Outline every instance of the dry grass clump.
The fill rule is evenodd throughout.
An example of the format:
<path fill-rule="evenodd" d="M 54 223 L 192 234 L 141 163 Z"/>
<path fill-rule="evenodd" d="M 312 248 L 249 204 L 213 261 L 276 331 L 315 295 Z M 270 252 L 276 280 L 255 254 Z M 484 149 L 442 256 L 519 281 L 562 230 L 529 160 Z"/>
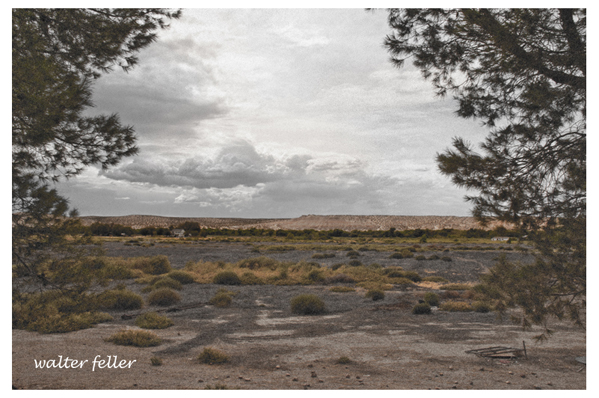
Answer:
<path fill-rule="evenodd" d="M 313 294 L 305 294 L 294 297 L 291 301 L 291 311 L 294 313 L 304 315 L 314 315 L 323 313 L 325 310 L 325 305 L 324 301 L 317 296 Z"/>
<path fill-rule="evenodd" d="M 167 328 L 175 324 L 172 320 L 165 316 L 160 315 L 155 312 L 150 312 L 138 316 L 135 321 L 135 325 L 141 328 L 148 329 L 162 329 Z"/>
<path fill-rule="evenodd" d="M 325 284 L 346 283 L 348 284 L 357 282 L 355 280 L 355 279 L 343 273 L 340 273 L 326 278 L 324 281 Z"/>
<path fill-rule="evenodd" d="M 472 307 L 469 303 L 463 302 L 451 301 L 450 301 L 442 303 L 439 307 L 439 310 L 451 312 L 467 312 L 474 311 Z"/>
<path fill-rule="evenodd" d="M 143 307 L 143 298 L 139 295 L 127 289 L 114 289 L 105 291 L 96 297 L 98 308 L 116 310 L 126 310 L 139 309 Z"/>
<path fill-rule="evenodd" d="M 432 292 L 426 292 L 424 296 L 424 301 L 431 306 L 438 306 L 439 304 L 439 296 L 436 294 Z"/>
<path fill-rule="evenodd" d="M 161 340 L 158 336 L 151 332 L 139 330 L 123 330 L 105 339 L 106 342 L 111 342 L 118 345 L 141 347 L 146 347 L 157 346 L 161 344 Z"/>
<path fill-rule="evenodd" d="M 158 255 L 151 257 L 139 257 L 128 259 L 131 268 L 140 270 L 147 274 L 156 275 L 164 274 L 170 272 L 172 269 L 169 261 L 167 256 L 163 255 Z"/>
<path fill-rule="evenodd" d="M 472 309 L 476 312 L 483 313 L 487 313 L 493 310 L 493 309 L 492 305 L 486 302 L 482 301 L 476 301 L 472 303 Z"/>
<path fill-rule="evenodd" d="M 365 295 L 366 298 L 370 298 L 374 301 L 382 300 L 385 298 L 385 294 L 383 290 L 379 289 L 371 289 L 370 291 L 369 289 Z"/>
<path fill-rule="evenodd" d="M 219 273 L 214 277 L 213 282 L 213 283 L 217 284 L 230 285 L 241 285 L 241 280 L 237 274 L 235 272 L 231 271 L 224 271 Z"/>
<path fill-rule="evenodd" d="M 166 276 L 159 279 L 151 285 L 154 288 L 152 289 L 168 288 L 176 290 L 182 290 L 182 283 L 177 280 L 173 279 L 168 276 Z"/>
<path fill-rule="evenodd" d="M 351 287 L 345 286 L 335 286 L 328 289 L 332 292 L 342 293 L 351 292 L 355 292 L 356 290 L 356 289 Z"/>
<path fill-rule="evenodd" d="M 431 312 L 431 306 L 427 303 L 420 303 L 415 305 L 412 309 L 412 314 L 418 315 L 425 314 L 430 314 Z"/>
<path fill-rule="evenodd" d="M 206 347 L 198 357 L 199 362 L 202 363 L 212 365 L 218 365 L 226 363 L 230 361 L 229 356 L 223 352 L 214 348 Z"/>
<path fill-rule="evenodd" d="M 176 280 L 182 284 L 190 284 L 194 282 L 193 276 L 189 273 L 185 271 L 177 270 L 175 270 L 168 273 L 167 276 L 172 279 Z"/>
<path fill-rule="evenodd" d="M 446 283 L 450 282 L 445 278 L 438 276 L 428 276 L 422 278 L 422 281 L 427 282 Z"/>
<path fill-rule="evenodd" d="M 242 274 L 240 278 L 242 286 L 243 285 L 263 285 L 265 282 L 260 278 L 250 271 L 247 271 Z"/>
<path fill-rule="evenodd" d="M 341 356 L 343 357 L 338 358 L 336 362 L 338 364 L 348 364 L 352 362 L 350 358 L 346 356 Z"/>
<path fill-rule="evenodd" d="M 209 304 L 213 305 L 219 308 L 225 308 L 230 306 L 232 302 L 232 298 L 235 294 L 234 292 L 223 289 L 219 289 L 215 295 L 209 300 Z"/>
<path fill-rule="evenodd" d="M 317 254 L 313 254 L 312 257 L 314 259 L 325 259 L 337 257 L 336 256 L 334 253 L 315 253 Z"/>
<path fill-rule="evenodd" d="M 268 257 L 262 256 L 259 257 L 241 260 L 236 264 L 240 268 L 247 268 L 251 270 L 260 269 L 265 269 L 274 270 L 278 268 L 281 262 Z"/>
<path fill-rule="evenodd" d="M 161 366 L 163 363 L 162 359 L 160 357 L 154 356 L 150 358 L 151 365 L 154 366 Z"/>
<path fill-rule="evenodd" d="M 152 292 L 148 297 L 148 303 L 151 305 L 167 306 L 172 305 L 180 301 L 181 301 L 181 296 L 175 291 L 171 289 L 167 288 L 162 288 Z"/>

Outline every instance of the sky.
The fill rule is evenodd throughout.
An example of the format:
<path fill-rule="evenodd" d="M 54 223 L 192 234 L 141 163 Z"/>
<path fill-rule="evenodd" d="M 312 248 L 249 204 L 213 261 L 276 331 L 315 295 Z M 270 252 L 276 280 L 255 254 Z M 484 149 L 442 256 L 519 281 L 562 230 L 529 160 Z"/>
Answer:
<path fill-rule="evenodd" d="M 82 215 L 109 216 L 139 214 L 185 217 L 290 218 L 308 214 L 395 215 L 470 215 L 470 205 L 463 199 L 468 192 L 455 186 L 437 170 L 435 156 L 451 146 L 452 137 L 460 136 L 473 143 L 482 142 L 487 132 L 480 122 L 456 117 L 457 104 L 451 97 L 437 98 L 431 85 L 409 61 L 401 70 L 392 65 L 382 41 L 390 31 L 384 10 L 370 11 L 355 9 L 185 9 L 181 18 L 172 22 L 169 30 L 160 31 L 158 41 L 138 53 L 139 63 L 129 74 L 117 69 L 95 82 L 92 114 L 118 113 L 123 124 L 135 126 L 140 153 L 105 171 L 91 166 L 76 178 L 57 184 L 58 189 Z"/>

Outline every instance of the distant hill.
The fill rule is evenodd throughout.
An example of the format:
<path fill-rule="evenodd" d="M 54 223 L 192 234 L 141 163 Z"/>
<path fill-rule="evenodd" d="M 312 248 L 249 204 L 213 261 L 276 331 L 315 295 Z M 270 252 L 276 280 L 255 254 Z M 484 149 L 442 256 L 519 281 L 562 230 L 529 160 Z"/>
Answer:
<path fill-rule="evenodd" d="M 163 227 L 176 226 L 188 221 L 197 222 L 203 227 L 214 228 L 244 229 L 253 228 L 279 230 L 277 229 L 296 230 L 310 229 L 319 230 L 328 230 L 339 229 L 347 231 L 358 230 L 388 230 L 393 227 L 398 230 L 419 229 L 426 229 L 437 230 L 447 228 L 447 229 L 466 230 L 473 228 L 490 230 L 500 226 L 508 228 L 513 227 L 507 223 L 495 222 L 491 223 L 484 228 L 472 217 L 442 216 L 369 216 L 335 215 L 324 216 L 316 215 L 306 215 L 298 218 L 286 219 L 213 218 L 169 217 L 142 215 L 131 215 L 127 216 L 102 217 L 98 216 L 85 216 L 80 218 L 84 225 L 90 225 L 95 222 L 119 224 L 132 227 L 137 229 L 150 226 L 157 227 Z"/>

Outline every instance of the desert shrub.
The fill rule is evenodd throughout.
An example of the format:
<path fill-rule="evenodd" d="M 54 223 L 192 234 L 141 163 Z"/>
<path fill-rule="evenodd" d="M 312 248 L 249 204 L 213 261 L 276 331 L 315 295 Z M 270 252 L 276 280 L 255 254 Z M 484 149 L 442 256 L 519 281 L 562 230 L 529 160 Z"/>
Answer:
<path fill-rule="evenodd" d="M 249 271 L 247 271 L 242 274 L 240 278 L 241 282 L 241 284 L 246 285 L 260 285 L 264 284 L 264 281 L 253 273 Z"/>
<path fill-rule="evenodd" d="M 167 317 L 160 315 L 155 312 L 150 312 L 138 316 L 135 321 L 135 325 L 141 328 L 146 329 L 162 329 L 167 328 L 174 325 L 173 321 Z"/>
<path fill-rule="evenodd" d="M 380 264 L 376 263 L 372 263 L 367 265 L 367 268 L 374 270 L 381 270 L 383 268 Z"/>
<path fill-rule="evenodd" d="M 223 352 L 214 348 L 206 347 L 198 357 L 199 362 L 205 364 L 214 365 L 223 364 L 229 362 L 230 360 L 229 356 Z"/>
<path fill-rule="evenodd" d="M 403 275 L 403 268 L 398 266 L 393 266 L 395 267 L 391 267 L 385 268 L 382 273 L 388 276 L 391 273 L 395 272 L 399 272 L 398 271 L 402 273 L 401 275 Z M 399 275 L 398 273 L 397 275 Z"/>
<path fill-rule="evenodd" d="M 97 300 L 98 307 L 103 309 L 122 310 L 140 309 L 143 305 L 143 298 L 139 295 L 129 290 L 123 289 L 116 289 L 114 290 L 108 290 L 98 295 Z"/>
<path fill-rule="evenodd" d="M 373 301 L 383 300 L 385 296 L 384 292 L 382 290 L 376 289 L 371 289 L 370 291 L 369 289 L 365 295 L 366 298 L 372 298 Z"/>
<path fill-rule="evenodd" d="M 403 258 L 410 258 L 414 257 L 413 251 L 415 251 L 415 249 L 412 250 L 411 251 L 409 247 L 408 249 L 403 249 L 401 252 L 401 256 L 402 254 Z"/>
<path fill-rule="evenodd" d="M 151 365 L 154 366 L 161 366 L 163 363 L 162 359 L 160 357 L 154 356 L 150 358 Z"/>
<path fill-rule="evenodd" d="M 221 289 L 209 300 L 209 304 L 213 305 L 216 307 L 223 308 L 228 307 L 231 305 L 232 301 L 232 297 L 235 293 L 222 289 Z"/>
<path fill-rule="evenodd" d="M 258 269 L 262 269 L 266 268 L 267 269 L 274 270 L 278 267 L 280 263 L 278 261 L 268 257 L 262 256 L 258 257 L 241 260 L 236 264 L 241 268 L 247 268 L 251 270 Z M 285 247 L 283 246 L 277 246 L 280 247 Z"/>
<path fill-rule="evenodd" d="M 164 288 L 168 288 L 176 290 L 181 290 L 183 286 L 182 286 L 181 282 L 178 281 L 167 276 L 168 277 L 163 277 L 159 279 L 154 283 L 152 285 L 153 288 L 156 289 Z"/>
<path fill-rule="evenodd" d="M 122 264 L 110 262 L 104 265 L 101 269 L 97 271 L 100 277 L 111 279 L 119 280 L 128 279 L 134 278 L 134 273 L 131 269 L 126 266 Z"/>
<path fill-rule="evenodd" d="M 399 277 L 401 278 L 395 278 L 392 280 L 393 284 L 400 285 L 413 285 L 414 283 L 413 281 L 409 279 L 404 277 Z"/>
<path fill-rule="evenodd" d="M 431 312 L 431 307 L 429 304 L 425 303 L 420 303 L 415 305 L 412 309 L 412 314 L 418 315 L 423 314 L 430 314 Z"/>
<path fill-rule="evenodd" d="M 141 347 L 146 347 L 157 346 L 161 343 L 161 339 L 158 336 L 151 332 L 139 330 L 123 330 L 105 339 L 106 342 L 111 342 L 118 345 Z"/>
<path fill-rule="evenodd" d="M 325 303 L 317 296 L 313 294 L 304 294 L 294 297 L 291 301 L 291 311 L 294 313 L 304 315 L 311 315 L 323 313 L 325 309 Z"/>
<path fill-rule="evenodd" d="M 432 292 L 426 292 L 424 296 L 424 301 L 431 306 L 438 306 L 439 304 L 439 298 L 437 294 Z"/>
<path fill-rule="evenodd" d="M 276 246 L 270 246 L 266 248 L 267 251 L 274 252 L 280 252 L 293 251 L 297 249 L 293 246 L 289 245 L 278 245 Z"/>
<path fill-rule="evenodd" d="M 437 255 L 434 254 L 430 256 L 429 255 L 428 260 L 437 260 L 441 258 Z"/>
<path fill-rule="evenodd" d="M 469 290 L 471 286 L 467 284 L 448 284 L 440 287 L 440 289 L 445 290 Z"/>
<path fill-rule="evenodd" d="M 419 261 L 426 260 L 426 257 L 423 255 L 417 255 L 419 256 L 415 256 L 415 259 Z"/>
<path fill-rule="evenodd" d="M 311 281 L 316 282 L 320 282 L 325 280 L 323 273 L 319 270 L 313 270 L 308 273 L 307 278 Z"/>
<path fill-rule="evenodd" d="M 403 271 L 404 273 L 403 277 L 409 279 L 414 282 L 420 282 L 422 279 L 420 275 L 415 271 Z"/>
<path fill-rule="evenodd" d="M 168 306 L 176 303 L 181 300 L 181 296 L 175 291 L 171 289 L 167 288 L 162 288 L 154 291 L 149 294 L 148 299 L 148 303 L 151 305 Z"/>
<path fill-rule="evenodd" d="M 331 266 L 331 270 L 335 271 L 336 270 L 340 268 L 345 265 L 342 263 L 336 263 Z"/>
<path fill-rule="evenodd" d="M 451 312 L 466 312 L 473 311 L 472 307 L 469 303 L 463 302 L 452 301 L 448 301 L 443 303 L 439 306 L 440 311 L 441 310 Z"/>
<path fill-rule="evenodd" d="M 357 267 L 362 265 L 362 263 L 358 260 L 352 260 L 348 262 L 348 265 L 353 267 Z"/>
<path fill-rule="evenodd" d="M 179 270 L 175 270 L 168 273 L 167 276 L 181 283 L 182 284 L 190 284 L 194 282 L 193 276 L 189 273 L 184 271 Z"/>
<path fill-rule="evenodd" d="M 312 257 L 314 259 L 321 259 L 334 258 L 336 254 L 332 253 L 315 253 L 317 254 L 313 254 Z"/>
<path fill-rule="evenodd" d="M 450 282 L 446 279 L 442 277 L 438 276 L 428 276 L 422 278 L 422 281 L 431 282 L 443 283 L 447 283 Z"/>
<path fill-rule="evenodd" d="M 148 274 L 157 275 L 168 273 L 172 270 L 170 263 L 167 256 L 163 255 L 157 255 L 159 256 L 147 257 L 141 257 L 134 259 L 133 268 L 140 269 L 144 272 Z"/>
<path fill-rule="evenodd" d="M 341 273 L 326 278 L 324 281 L 326 284 L 343 283 L 355 283 L 355 279 L 345 274 Z"/>
<path fill-rule="evenodd" d="M 213 283 L 217 284 L 230 285 L 240 285 L 241 281 L 239 277 L 235 272 L 231 271 L 224 271 L 219 273 L 213 278 Z"/>
<path fill-rule="evenodd" d="M 337 359 L 336 363 L 339 364 L 348 364 L 352 362 L 350 358 L 346 356 L 343 356 L 338 359 Z"/>
<path fill-rule="evenodd" d="M 453 299 L 460 298 L 461 294 L 460 291 L 453 290 L 449 290 L 447 291 L 443 291 L 441 294 L 441 298 L 446 299 Z"/>
<path fill-rule="evenodd" d="M 489 303 L 481 301 L 476 301 L 472 303 L 472 309 L 476 312 L 483 313 L 487 313 L 491 311 L 492 307 Z"/>
<path fill-rule="evenodd" d="M 349 292 L 354 292 L 355 290 L 355 288 L 344 286 L 335 286 L 328 289 L 332 292 L 344 293 Z"/>
<path fill-rule="evenodd" d="M 397 252 L 392 254 L 388 257 L 391 259 L 403 259 L 404 257 L 401 253 Z"/>
<path fill-rule="evenodd" d="M 441 257 L 442 262 L 443 261 L 450 262 L 452 261 L 452 258 L 448 256 L 445 256 Z"/>
<path fill-rule="evenodd" d="M 73 313 L 63 312 L 59 311 L 59 306 L 52 302 L 46 303 L 36 303 L 36 298 L 22 303 L 13 303 L 12 312 L 12 316 L 13 328 L 33 331 L 44 334 L 51 333 L 65 333 L 90 328 L 95 324 L 109 321 L 113 319 L 110 315 L 102 312 L 90 311 Z"/>
<path fill-rule="evenodd" d="M 360 253 L 354 250 L 351 250 L 346 253 L 346 256 L 351 257 L 356 257 L 360 256 Z"/>

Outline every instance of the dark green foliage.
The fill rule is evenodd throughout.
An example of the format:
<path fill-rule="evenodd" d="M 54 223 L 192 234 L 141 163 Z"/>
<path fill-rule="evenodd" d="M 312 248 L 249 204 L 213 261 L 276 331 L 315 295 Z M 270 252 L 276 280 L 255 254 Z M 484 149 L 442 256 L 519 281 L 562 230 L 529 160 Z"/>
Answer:
<path fill-rule="evenodd" d="M 430 314 L 431 312 L 431 307 L 429 304 L 425 303 L 419 303 L 414 306 L 412 310 L 412 314 L 418 315 L 423 314 Z"/>
<path fill-rule="evenodd" d="M 231 271 L 224 271 L 219 273 L 213 278 L 213 283 L 217 284 L 230 285 L 239 285 L 242 283 L 240 278 L 239 277 L 235 272 Z"/>
<path fill-rule="evenodd" d="M 123 330 L 105 339 L 106 342 L 111 342 L 118 345 L 141 347 L 148 347 L 157 346 L 161 344 L 161 340 L 158 336 L 151 332 L 138 330 Z"/>
<path fill-rule="evenodd" d="M 432 292 L 426 292 L 424 296 L 424 301 L 431 306 L 438 306 L 439 304 L 439 299 L 438 295 Z"/>
<path fill-rule="evenodd" d="M 370 298 L 374 301 L 383 300 L 385 296 L 385 294 L 383 290 L 377 289 L 371 289 L 370 291 L 369 289 L 365 295 L 366 298 Z"/>
<path fill-rule="evenodd" d="M 199 362 L 202 363 L 212 365 L 218 365 L 226 363 L 230 361 L 229 356 L 222 351 L 207 347 L 202 352 L 198 357 Z"/>
<path fill-rule="evenodd" d="M 314 315 L 323 313 L 325 310 L 325 303 L 317 296 L 313 294 L 304 294 L 294 297 L 291 301 L 291 311 L 294 313 L 304 315 Z"/>
<path fill-rule="evenodd" d="M 584 326 L 582 314 L 586 305 L 586 9 L 518 9 L 394 9 L 389 11 L 389 23 L 393 30 L 385 43 L 396 65 L 401 66 L 410 57 L 426 78 L 430 78 L 439 95 L 451 93 L 459 104 L 457 113 L 460 117 L 480 119 L 491 130 L 478 154 L 470 144 L 459 138 L 454 139 L 453 148 L 437 156 L 438 168 L 457 185 L 478 193 L 465 198 L 474 204 L 473 214 L 484 223 L 492 218 L 515 223 L 534 243 L 537 251 L 535 264 L 519 264 L 500 261 L 485 280 L 488 292 L 497 297 L 497 309 L 519 308 L 523 311 L 515 320 L 526 327 L 532 324 L 544 325 L 548 317 L 565 318 Z"/>
<path fill-rule="evenodd" d="M 97 300 L 99 308 L 117 310 L 126 310 L 139 309 L 143 307 L 143 298 L 139 295 L 131 291 L 122 289 L 115 290 L 109 290 L 102 293 L 97 296 Z"/>
<path fill-rule="evenodd" d="M 325 278 L 324 277 L 322 271 L 318 270 L 313 270 L 308 273 L 307 277 L 310 281 L 315 282 L 320 282 L 324 281 Z"/>
<path fill-rule="evenodd" d="M 337 359 L 336 363 L 339 364 L 348 364 L 352 362 L 350 358 L 346 356 L 343 356 L 338 359 Z"/>
<path fill-rule="evenodd" d="M 141 328 L 148 329 L 162 329 L 167 328 L 175 324 L 172 320 L 165 316 L 159 315 L 155 312 L 150 312 L 138 316 L 135 321 L 135 325 Z"/>
<path fill-rule="evenodd" d="M 175 291 L 171 289 L 167 288 L 161 288 L 150 293 L 148 297 L 148 302 L 150 305 L 167 306 L 175 304 L 181 300 L 181 296 Z"/>
<path fill-rule="evenodd" d="M 178 270 L 174 270 L 174 271 L 169 272 L 167 276 L 172 279 L 176 280 L 182 284 L 190 284 L 194 282 L 193 276 L 187 272 Z"/>

